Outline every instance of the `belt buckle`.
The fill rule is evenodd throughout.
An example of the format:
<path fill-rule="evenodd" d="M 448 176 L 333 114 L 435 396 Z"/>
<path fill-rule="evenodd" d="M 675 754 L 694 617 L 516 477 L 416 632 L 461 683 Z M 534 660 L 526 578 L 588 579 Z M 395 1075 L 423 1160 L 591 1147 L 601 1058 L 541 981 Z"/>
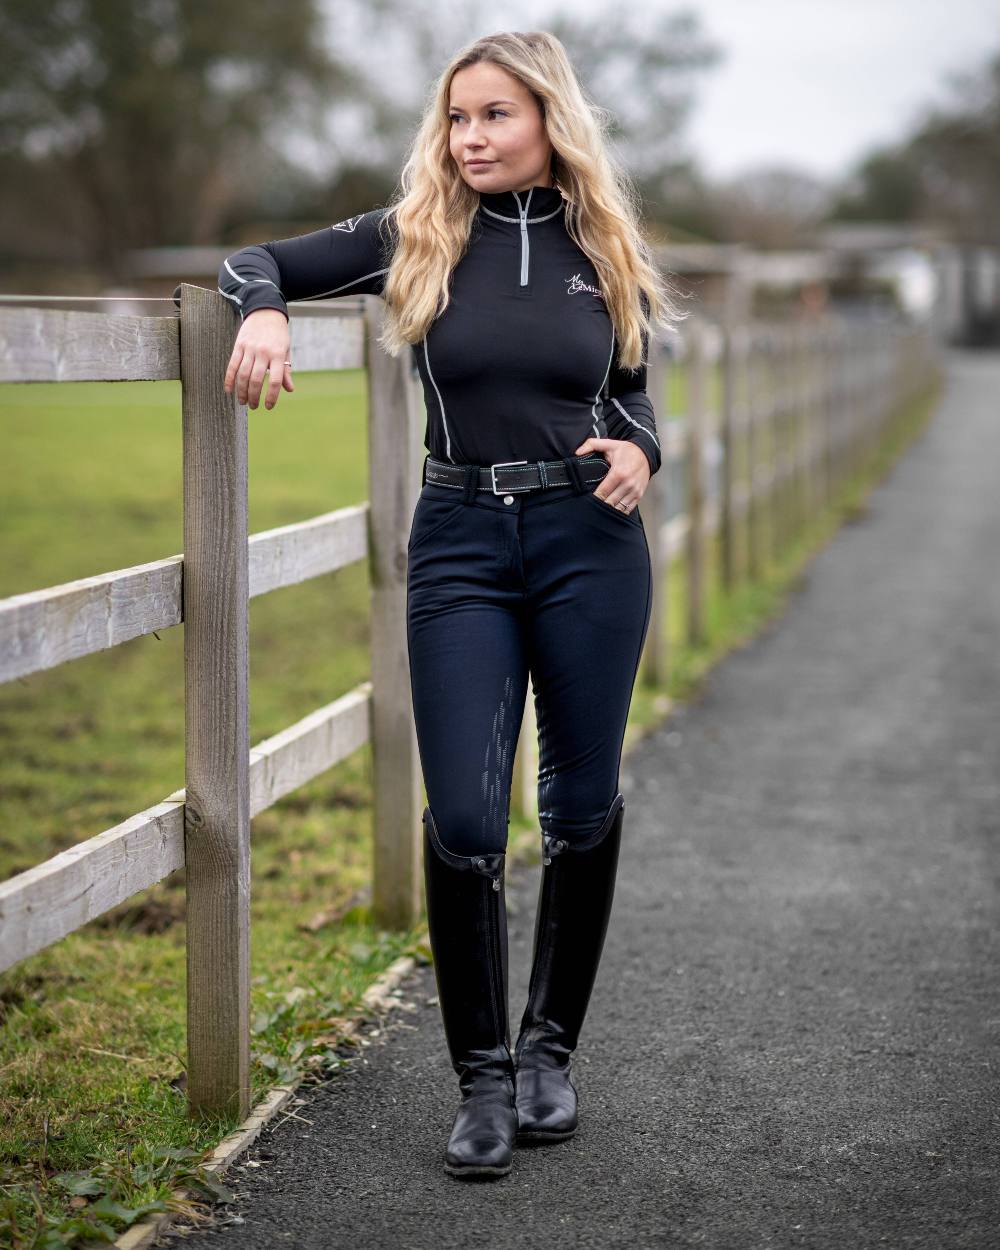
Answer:
<path fill-rule="evenodd" d="M 506 462 L 497 462 L 490 466 L 490 472 L 492 484 L 492 490 L 495 495 L 503 493 L 497 486 L 495 474 L 496 468 L 519 464 L 528 464 L 528 459 L 522 460 L 514 460 Z"/>

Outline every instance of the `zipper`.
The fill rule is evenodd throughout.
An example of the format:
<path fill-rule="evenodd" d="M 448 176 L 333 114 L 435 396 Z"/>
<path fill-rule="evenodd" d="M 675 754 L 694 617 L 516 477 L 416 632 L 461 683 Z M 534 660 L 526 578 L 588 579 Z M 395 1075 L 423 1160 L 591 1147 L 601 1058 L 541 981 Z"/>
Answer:
<path fill-rule="evenodd" d="M 491 1001 L 495 1034 L 500 1045 L 506 1041 L 502 1032 L 500 1000 L 503 985 L 502 970 L 499 965 L 499 901 L 496 895 L 500 888 L 499 878 L 492 878 L 492 887 L 487 894 L 487 904 L 490 914 L 488 925 L 488 944 L 489 948 L 488 963 L 492 988 Z"/>
<path fill-rule="evenodd" d="M 535 999 L 536 984 L 542 973 L 542 964 L 547 962 L 548 932 L 548 915 L 553 886 L 552 874 L 546 871 L 543 865 L 543 887 L 538 909 L 538 932 L 540 940 L 532 957 L 532 971 L 528 992 L 528 1000 L 529 1010 L 533 1010 Z M 545 860 L 543 864 L 551 863 L 551 860 Z"/>
<path fill-rule="evenodd" d="M 520 218 L 521 252 L 520 286 L 528 285 L 529 267 L 529 242 L 527 226 L 527 216 L 533 188 L 529 188 L 524 206 L 522 207 L 518 192 L 512 192 L 517 202 Z"/>

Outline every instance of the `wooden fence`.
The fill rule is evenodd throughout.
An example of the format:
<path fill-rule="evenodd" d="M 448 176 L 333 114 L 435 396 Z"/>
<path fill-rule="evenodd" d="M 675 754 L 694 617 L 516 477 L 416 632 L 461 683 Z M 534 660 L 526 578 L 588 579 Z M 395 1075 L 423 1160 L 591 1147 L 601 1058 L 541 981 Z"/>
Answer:
<path fill-rule="evenodd" d="M 90 312 L 0 306 L 0 381 L 182 380 L 183 554 L 0 600 L 0 681 L 10 681 L 184 622 L 185 785 L 152 807 L 0 884 L 0 971 L 22 961 L 179 869 L 186 867 L 188 1095 L 190 1113 L 223 1112 L 244 1120 L 250 1109 L 250 818 L 368 743 L 373 751 L 374 916 L 383 927 L 409 927 L 423 907 L 419 840 L 422 785 L 411 708 L 405 637 L 406 544 L 424 456 L 422 398 L 409 355 L 394 360 L 376 346 L 383 306 L 377 298 L 291 306 L 296 371 L 365 367 L 368 382 L 369 500 L 252 536 L 248 531 L 247 410 L 221 386 L 238 323 L 218 292 L 182 283 L 179 316 L 113 316 Z M 664 463 L 641 503 L 656 578 L 663 580 L 668 561 L 686 552 L 688 623 L 692 640 L 703 633 L 707 540 L 721 535 L 726 583 L 754 573 L 878 441 L 898 406 L 926 386 L 935 364 L 931 341 L 921 330 L 894 325 L 741 326 L 725 334 L 705 320 L 691 318 L 672 352 L 659 343 L 650 366 L 650 391 L 658 412 Z M 249 599 L 336 570 L 361 559 L 369 562 L 371 590 L 371 678 L 251 749 L 248 710 Z M 536 800 L 537 734 L 530 689 L 515 766 L 514 803 L 533 814 Z M 666 595 L 658 589 L 640 679 L 657 684 L 667 675 Z M 687 420 L 667 420 L 663 399 L 675 359 L 688 377 Z"/>

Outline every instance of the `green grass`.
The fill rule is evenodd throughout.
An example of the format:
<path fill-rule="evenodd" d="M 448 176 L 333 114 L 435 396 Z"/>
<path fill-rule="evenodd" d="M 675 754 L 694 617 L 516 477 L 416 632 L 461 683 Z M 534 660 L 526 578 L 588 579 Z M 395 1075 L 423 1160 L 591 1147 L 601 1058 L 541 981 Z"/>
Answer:
<path fill-rule="evenodd" d="M 98 1169 L 125 1205 L 168 1195 L 178 1161 L 167 1159 L 161 1176 L 134 1178 L 144 1154 L 160 1146 L 210 1149 L 234 1124 L 188 1123 L 181 1080 L 185 1053 L 184 870 L 0 976 L 0 1180 L 28 1245 L 38 1209 L 61 1220 L 72 1198 L 54 1176 Z M 182 551 L 180 405 L 179 383 L 5 386 L 3 427 L 8 483 L 0 595 L 11 595 Z M 370 750 L 366 747 L 253 819 L 252 963 L 254 1021 L 253 1100 L 313 1058 L 335 1068 L 336 1027 L 374 977 L 405 950 L 422 955 L 418 931 L 386 934 L 371 924 L 366 898 L 371 876 Z M 183 632 L 175 627 L 0 687 L 0 880 L 34 865 L 157 802 L 183 784 Z M 258 742 L 368 677 L 368 570 L 362 564 L 253 600 L 251 607 L 251 742 Z M 365 498 L 368 466 L 362 373 L 305 374 L 274 410 L 250 412 L 251 531 L 299 520 Z"/>
<path fill-rule="evenodd" d="M 184 870 L 0 976 L 0 1244 L 75 1246 L 98 1235 L 102 1219 L 109 1236 L 182 1184 L 213 1196 L 197 1163 L 236 1123 L 230 1120 L 188 1121 L 183 1088 L 185 1041 Z M 339 1028 L 373 978 L 403 952 L 427 959 L 420 926 L 398 934 L 374 926 L 367 901 L 371 872 L 371 765 L 367 746 L 252 820 L 253 1100 L 299 1071 L 326 1080 L 344 1060 Z M 0 593 L 3 597 L 182 551 L 179 383 L 4 386 L 2 419 L 8 483 Z M 174 628 L 0 687 L 0 881 L 158 801 L 183 784 L 183 634 Z M 254 600 L 251 605 L 251 743 L 259 741 L 368 677 L 368 570 L 361 564 Z M 304 374 L 273 411 L 250 412 L 250 531 L 299 520 L 365 498 L 367 471 L 363 374 Z M 901 414 L 882 460 L 843 491 L 840 501 L 810 525 L 761 581 L 726 597 L 718 588 L 716 544 L 710 544 L 705 643 L 684 644 L 684 560 L 675 561 L 668 575 L 672 672 L 666 688 L 635 687 L 628 741 L 662 719 L 666 696 L 687 699 L 711 664 L 777 613 L 803 564 L 926 420 L 930 399 Z M 514 816 L 511 857 L 536 853 L 534 828 Z M 674 370 L 665 412 L 684 408 L 683 370 Z"/>

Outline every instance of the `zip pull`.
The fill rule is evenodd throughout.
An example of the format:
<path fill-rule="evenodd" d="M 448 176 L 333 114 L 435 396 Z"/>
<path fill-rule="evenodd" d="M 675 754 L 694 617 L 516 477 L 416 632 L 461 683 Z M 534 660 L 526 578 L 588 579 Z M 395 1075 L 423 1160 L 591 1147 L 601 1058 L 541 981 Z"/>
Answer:
<path fill-rule="evenodd" d="M 503 871 L 503 866 L 501 861 L 496 876 L 491 876 L 490 871 L 490 865 L 488 865 L 486 858 L 478 857 L 473 862 L 474 869 L 483 875 L 490 878 L 493 891 L 499 891 L 501 887 L 500 877 Z M 496 860 L 500 857 L 493 855 L 489 858 Z"/>
<path fill-rule="evenodd" d="M 554 838 L 549 835 L 544 835 L 543 839 L 544 843 L 543 865 L 550 865 L 553 857 L 563 852 L 567 849 L 568 844 L 566 840 Z"/>

